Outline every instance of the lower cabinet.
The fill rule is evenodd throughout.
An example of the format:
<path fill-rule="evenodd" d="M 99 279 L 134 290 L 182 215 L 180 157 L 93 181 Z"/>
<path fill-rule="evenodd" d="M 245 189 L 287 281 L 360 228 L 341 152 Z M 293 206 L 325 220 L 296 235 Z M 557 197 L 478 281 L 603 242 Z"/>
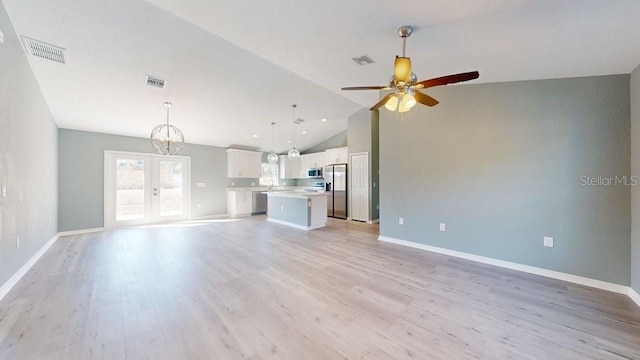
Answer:
<path fill-rule="evenodd" d="M 229 217 L 234 217 L 247 216 L 251 215 L 252 209 L 252 191 L 227 191 L 227 212 Z"/>

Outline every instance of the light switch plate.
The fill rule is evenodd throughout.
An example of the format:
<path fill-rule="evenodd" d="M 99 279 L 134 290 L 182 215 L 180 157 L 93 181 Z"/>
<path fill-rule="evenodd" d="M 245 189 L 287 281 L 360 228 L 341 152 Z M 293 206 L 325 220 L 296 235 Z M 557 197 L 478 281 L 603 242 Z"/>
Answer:
<path fill-rule="evenodd" d="M 399 225 L 403 225 L 404 224 L 404 220 L 401 216 L 399 219 Z"/>
<path fill-rule="evenodd" d="M 444 232 L 445 230 L 446 232 L 446 224 L 444 223 L 440 223 L 439 226 L 439 230 Z"/>
<path fill-rule="evenodd" d="M 544 237 L 543 242 L 545 247 L 554 247 L 554 241 L 553 237 Z"/>
<path fill-rule="evenodd" d="M 206 186 L 207 185 L 203 182 L 198 182 L 197 184 L 197 188 L 198 187 L 202 188 Z"/>

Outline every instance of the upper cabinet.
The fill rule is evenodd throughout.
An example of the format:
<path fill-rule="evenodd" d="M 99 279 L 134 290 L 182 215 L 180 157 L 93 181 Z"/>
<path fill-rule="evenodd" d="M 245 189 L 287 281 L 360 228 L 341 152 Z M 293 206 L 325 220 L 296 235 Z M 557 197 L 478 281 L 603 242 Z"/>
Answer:
<path fill-rule="evenodd" d="M 317 153 L 306 154 L 301 156 L 300 169 L 302 171 L 306 174 L 306 170 L 312 168 L 321 168 L 327 165 L 327 161 L 328 157 L 326 152 L 321 152 Z"/>
<path fill-rule="evenodd" d="M 261 169 L 262 153 L 260 152 L 235 149 L 227 149 L 227 162 L 228 178 L 261 178 Z"/>
<path fill-rule="evenodd" d="M 326 150 L 327 158 L 327 164 L 349 163 L 348 162 L 348 147 L 340 147 L 342 148 L 338 148 L 328 149 Z"/>

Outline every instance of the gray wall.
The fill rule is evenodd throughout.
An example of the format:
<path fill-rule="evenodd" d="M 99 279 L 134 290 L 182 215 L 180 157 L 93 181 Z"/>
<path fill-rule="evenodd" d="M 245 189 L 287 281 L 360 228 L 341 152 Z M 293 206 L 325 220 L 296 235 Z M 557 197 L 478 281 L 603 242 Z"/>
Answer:
<path fill-rule="evenodd" d="M 380 114 L 380 155 L 381 235 L 625 285 L 630 284 L 630 186 L 617 185 L 605 186 L 581 186 L 581 176 L 621 177 L 630 175 L 630 154 L 629 75 L 438 87 L 426 91 L 441 102 L 433 109 L 419 105 L 399 120 L 394 113 L 382 110 Z M 543 236 L 555 237 L 555 248 L 543 248 Z M 447 232 L 439 232 L 439 223 L 447 223 Z M 398 217 L 404 217 L 404 226 L 398 224 Z"/>
<path fill-rule="evenodd" d="M 631 174 L 640 177 L 640 65 L 631 73 L 630 86 L 630 103 L 631 107 L 630 111 L 631 121 Z M 631 249 L 631 287 L 638 293 L 640 293 L 640 185 L 631 187 L 631 210 L 632 226 Z"/>
<path fill-rule="evenodd" d="M 369 220 L 375 220 L 379 218 L 379 212 L 378 208 L 379 200 L 379 111 L 371 111 L 367 108 L 363 108 L 348 117 L 348 132 L 349 154 L 360 153 L 367 152 L 369 159 Z"/>
<path fill-rule="evenodd" d="M 4 7 L 0 1 L 0 29 L 5 35 L 4 43 L 0 43 L 0 185 L 6 186 L 6 197 L 0 197 L 0 287 L 14 274 L 46 243 L 57 233 L 57 127 L 39 88 L 18 38 L 8 18 Z M 20 248 L 16 247 L 16 237 L 20 237 Z M 51 67 L 60 66 L 52 63 Z"/>
<path fill-rule="evenodd" d="M 348 117 L 348 135 L 349 153 L 371 152 L 371 133 L 372 132 L 371 113 L 368 108 L 362 108 L 362 109 Z"/>
<path fill-rule="evenodd" d="M 323 152 L 328 149 L 344 147 L 348 146 L 347 130 L 343 131 L 304 151 L 303 154 L 308 154 L 312 153 Z"/>
<path fill-rule="evenodd" d="M 64 231 L 104 227 L 104 151 L 109 150 L 148 153 L 153 153 L 149 139 L 63 129 L 59 129 L 59 230 Z M 198 217 L 226 214 L 227 156 L 224 148 L 192 144 L 186 144 L 179 156 L 191 156 L 191 217 Z M 195 186 L 199 182 L 203 182 L 207 185 L 203 189 Z"/>

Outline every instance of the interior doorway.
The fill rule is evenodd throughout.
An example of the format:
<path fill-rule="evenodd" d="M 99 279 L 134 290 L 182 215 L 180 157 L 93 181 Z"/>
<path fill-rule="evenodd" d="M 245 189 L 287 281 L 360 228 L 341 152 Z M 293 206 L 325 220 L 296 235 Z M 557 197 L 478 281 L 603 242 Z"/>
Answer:
<path fill-rule="evenodd" d="M 105 151 L 104 208 L 104 226 L 108 228 L 155 223 L 160 222 L 185 220 L 189 218 L 190 190 L 190 157 L 134 153 L 111 151 Z"/>

